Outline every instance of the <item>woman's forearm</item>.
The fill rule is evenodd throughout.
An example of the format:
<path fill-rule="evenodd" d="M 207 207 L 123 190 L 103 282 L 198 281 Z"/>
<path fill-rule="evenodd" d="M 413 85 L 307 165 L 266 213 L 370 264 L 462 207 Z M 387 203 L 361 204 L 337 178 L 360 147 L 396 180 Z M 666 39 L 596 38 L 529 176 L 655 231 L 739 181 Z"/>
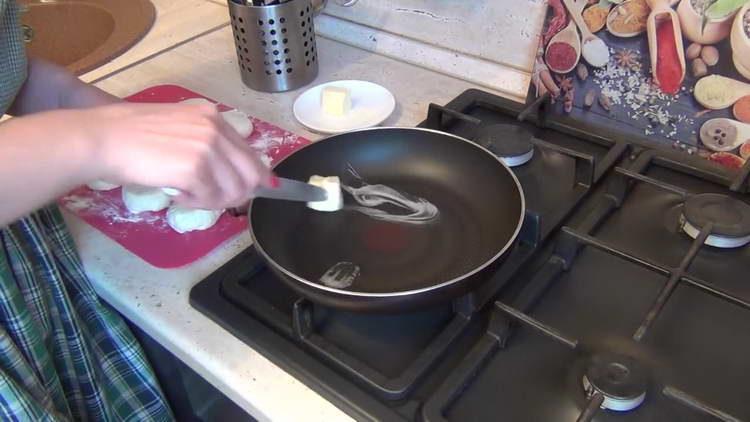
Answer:
<path fill-rule="evenodd" d="M 214 105 L 166 104 L 135 104 L 120 102 L 105 106 L 34 113 L 27 116 L 9 119 L 0 125 L 0 227 L 51 201 L 75 187 L 94 180 L 106 180 L 113 183 L 175 188 L 183 193 L 174 199 L 183 205 L 195 208 L 219 209 L 237 206 L 246 202 L 258 185 L 270 186 L 271 174 L 245 140 L 221 117 Z"/>
<path fill-rule="evenodd" d="M 111 95 L 95 87 L 81 81 L 62 67 L 40 59 L 30 59 L 27 79 L 17 96 L 15 102 L 8 111 L 9 115 L 20 116 L 38 112 L 63 108 L 85 108 L 108 104 L 120 101 L 117 97 Z"/>
<path fill-rule="evenodd" d="M 93 155 L 96 149 L 84 134 L 86 122 L 80 119 L 78 124 L 71 124 L 71 116 L 64 111 L 46 112 L 52 110 L 89 108 L 119 102 L 119 99 L 97 88 L 84 83 L 61 67 L 39 59 L 30 59 L 28 77 L 7 114 L 17 116 L 28 116 L 7 121 L 0 125 L 0 223 L 0 227 L 47 203 L 52 198 L 58 197 L 76 186 L 92 180 L 95 175 Z"/>
<path fill-rule="evenodd" d="M 85 84 L 56 65 L 33 59 L 29 67 L 29 76 L 8 113 L 19 117 L 9 119 L 0 125 L 0 227 L 57 198 L 79 185 L 99 179 L 121 184 L 129 183 L 150 186 L 171 186 L 184 193 L 175 200 L 189 207 L 219 209 L 235 206 L 247 202 L 249 194 L 260 184 L 269 185 L 270 173 L 243 139 L 222 119 L 215 106 L 129 104 L 94 87 Z"/>
<path fill-rule="evenodd" d="M 75 187 L 96 177 L 95 162 L 95 148 L 86 138 L 79 125 L 70 125 L 71 120 L 78 120 L 68 111 L 57 111 L 40 113 L 25 117 L 10 119 L 0 125 L 0 223 L 1 227 L 21 217 L 30 211 L 46 205 L 52 198 L 56 198 Z"/>

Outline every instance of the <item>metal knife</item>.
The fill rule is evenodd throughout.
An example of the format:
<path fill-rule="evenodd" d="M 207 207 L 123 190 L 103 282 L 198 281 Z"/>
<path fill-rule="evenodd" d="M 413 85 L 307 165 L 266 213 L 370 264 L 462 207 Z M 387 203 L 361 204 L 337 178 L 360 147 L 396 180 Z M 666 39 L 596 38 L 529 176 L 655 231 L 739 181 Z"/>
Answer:
<path fill-rule="evenodd" d="M 284 200 L 308 202 L 325 201 L 328 196 L 326 191 L 322 188 L 303 182 L 291 179 L 276 177 L 274 182 L 275 186 L 270 188 L 262 187 L 258 187 L 254 192 L 255 197 Z"/>
<path fill-rule="evenodd" d="M 272 182 L 273 186 L 268 188 L 260 186 L 255 189 L 252 196 L 273 199 L 306 202 L 326 201 L 328 197 L 326 190 L 308 183 L 286 178 L 274 177 Z M 179 195 L 180 191 L 177 189 L 166 187 L 161 190 L 168 195 L 173 196 Z"/>
<path fill-rule="evenodd" d="M 258 197 L 282 200 L 310 202 L 322 201 L 326 200 L 328 196 L 326 190 L 308 183 L 295 180 L 276 177 L 274 181 L 274 187 L 269 188 L 263 187 L 258 187 L 254 192 L 254 197 Z M 249 207 L 249 202 L 242 206 L 226 209 L 229 214 L 236 217 L 247 215 Z"/>

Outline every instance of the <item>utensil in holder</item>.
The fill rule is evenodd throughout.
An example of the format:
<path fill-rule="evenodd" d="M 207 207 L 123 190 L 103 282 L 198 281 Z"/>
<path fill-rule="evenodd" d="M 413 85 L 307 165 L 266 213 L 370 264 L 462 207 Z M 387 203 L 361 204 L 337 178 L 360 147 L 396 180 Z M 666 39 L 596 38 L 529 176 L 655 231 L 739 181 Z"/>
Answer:
<path fill-rule="evenodd" d="M 324 2 L 315 7 L 310 0 L 293 0 L 278 4 L 266 6 L 252 6 L 250 2 L 240 4 L 234 0 L 228 0 L 229 10 L 239 66 L 243 83 L 253 90 L 268 92 L 280 92 L 292 90 L 307 85 L 318 75 L 318 61 L 313 17 L 323 9 Z"/>

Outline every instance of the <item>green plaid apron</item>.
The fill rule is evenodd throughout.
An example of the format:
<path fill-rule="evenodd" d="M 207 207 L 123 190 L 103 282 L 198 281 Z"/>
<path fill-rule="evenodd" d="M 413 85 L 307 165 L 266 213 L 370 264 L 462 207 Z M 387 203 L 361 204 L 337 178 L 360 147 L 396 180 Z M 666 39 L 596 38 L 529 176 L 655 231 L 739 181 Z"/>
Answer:
<path fill-rule="evenodd" d="M 6 227 L 0 227 L 0 420 L 37 421 L 116 421 L 173 420 L 172 414 L 143 352 L 122 318 L 96 295 L 84 272 L 59 210 L 54 206 L 49 206 Z M 11 0 L 0 0 L 0 111 L 4 111 L 12 102 L 26 76 L 26 60 L 19 26 L 17 5 Z"/>

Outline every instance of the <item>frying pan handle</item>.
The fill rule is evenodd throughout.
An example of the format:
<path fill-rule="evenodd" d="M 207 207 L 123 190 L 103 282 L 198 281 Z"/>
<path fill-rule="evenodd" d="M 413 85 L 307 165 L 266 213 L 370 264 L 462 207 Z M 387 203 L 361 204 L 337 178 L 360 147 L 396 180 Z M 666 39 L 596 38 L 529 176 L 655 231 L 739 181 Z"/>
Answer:
<path fill-rule="evenodd" d="M 308 338 L 312 330 L 312 308 L 310 302 L 304 299 L 298 299 L 293 306 L 293 329 L 299 340 L 309 344 Z"/>

